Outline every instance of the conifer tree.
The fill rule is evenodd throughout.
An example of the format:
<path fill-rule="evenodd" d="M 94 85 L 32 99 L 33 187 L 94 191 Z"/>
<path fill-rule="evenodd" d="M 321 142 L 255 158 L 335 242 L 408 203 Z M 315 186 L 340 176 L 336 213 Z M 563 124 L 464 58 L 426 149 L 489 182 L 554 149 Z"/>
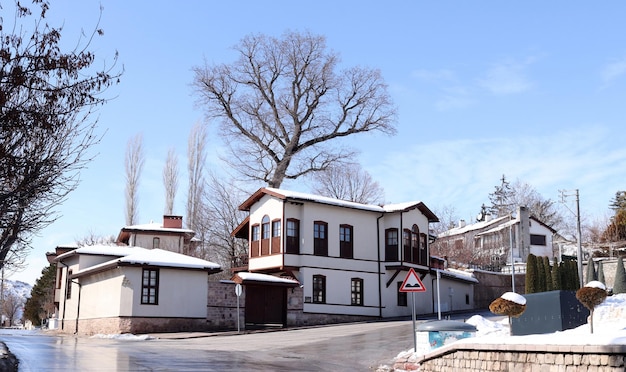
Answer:
<path fill-rule="evenodd" d="M 37 326 L 41 326 L 41 321 L 54 312 L 54 290 L 56 271 L 56 265 L 52 264 L 42 270 L 42 274 L 40 278 L 37 279 L 31 290 L 31 295 L 26 302 L 24 306 L 24 318 L 32 321 L 33 325 Z"/>
<path fill-rule="evenodd" d="M 601 259 L 599 262 L 598 260 L 597 276 L 597 280 L 601 282 L 606 285 L 605 276 L 604 277 L 603 266 L 603 262 Z"/>
<path fill-rule="evenodd" d="M 537 283 L 536 292 L 545 292 L 546 290 L 546 279 L 545 275 L 544 262 L 541 256 L 536 258 L 537 270 Z"/>
<path fill-rule="evenodd" d="M 595 269 L 595 265 L 592 257 L 590 257 L 587 264 L 587 268 L 585 282 L 586 283 L 596 280 L 597 280 L 597 274 Z"/>
<path fill-rule="evenodd" d="M 546 291 L 550 291 L 554 290 L 554 287 L 552 279 L 550 261 L 549 263 L 549 259 L 547 256 L 543 256 L 544 275 L 546 284 Z"/>
<path fill-rule="evenodd" d="M 535 254 L 529 254 L 527 259 L 526 276 L 525 286 L 526 294 L 535 293 L 537 292 L 537 260 Z"/>
<path fill-rule="evenodd" d="M 626 273 L 623 262 L 623 258 L 621 256 L 618 258 L 613 288 L 613 294 L 626 293 Z"/>
<path fill-rule="evenodd" d="M 563 290 L 562 279 L 561 265 L 555 259 L 554 264 L 552 267 L 552 271 L 551 273 L 553 286 L 553 290 Z"/>

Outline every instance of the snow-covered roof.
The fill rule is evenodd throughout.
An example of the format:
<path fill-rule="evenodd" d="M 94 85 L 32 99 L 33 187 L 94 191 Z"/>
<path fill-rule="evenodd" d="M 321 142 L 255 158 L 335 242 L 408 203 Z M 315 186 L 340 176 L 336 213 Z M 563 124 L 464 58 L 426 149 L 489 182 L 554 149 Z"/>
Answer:
<path fill-rule="evenodd" d="M 69 253 L 80 254 L 94 254 L 107 255 L 105 248 L 117 248 L 110 251 L 110 255 L 119 257 L 100 264 L 94 265 L 75 272 L 73 276 L 76 277 L 90 273 L 97 272 L 124 265 L 140 265 L 162 267 L 216 271 L 221 269 L 220 265 L 212 262 L 194 257 L 160 249 L 149 249 L 137 247 L 117 247 L 95 246 L 81 248 Z M 58 257 L 57 260 L 62 259 L 65 254 Z"/>
<path fill-rule="evenodd" d="M 492 225 L 497 225 L 506 220 L 511 218 L 508 216 L 504 216 L 486 221 L 482 221 L 460 227 L 455 227 L 442 233 L 438 234 L 438 237 L 445 237 L 463 234 L 470 231 L 478 230 L 486 228 Z"/>
<path fill-rule="evenodd" d="M 474 276 L 472 272 L 471 272 L 449 268 L 444 270 L 439 270 L 440 274 L 450 277 L 476 283 L 480 282 L 474 277 Z"/>
<path fill-rule="evenodd" d="M 140 264 L 154 266 L 160 266 L 175 267 L 199 269 L 209 269 L 213 270 L 222 268 L 219 264 L 198 258 L 173 252 L 160 249 L 143 249 L 141 250 L 121 258 L 118 261 L 122 263 L 135 264 Z"/>
<path fill-rule="evenodd" d="M 281 284 L 299 286 L 300 284 L 297 280 L 290 278 L 281 277 L 267 274 L 246 272 L 239 272 L 234 275 L 240 278 L 244 282 L 255 282 Z"/>
<path fill-rule="evenodd" d="M 167 228 L 163 227 L 161 223 L 149 223 L 147 224 L 130 225 L 122 228 L 122 230 L 145 231 L 173 232 L 180 233 L 182 232 L 187 233 L 195 233 L 193 230 L 181 228 Z"/>
<path fill-rule="evenodd" d="M 245 210 L 251 206 L 263 194 L 267 194 L 285 199 L 293 199 L 343 207 L 363 210 L 382 213 L 399 212 L 417 208 L 432 222 L 439 222 L 436 216 L 422 201 L 413 201 L 401 203 L 384 205 L 383 206 L 370 204 L 364 204 L 333 198 L 312 194 L 295 191 L 273 188 L 267 188 L 260 189 L 241 205 L 240 208 Z"/>
<path fill-rule="evenodd" d="M 145 248 L 125 246 L 110 245 L 106 245 L 98 244 L 99 245 L 87 246 L 81 247 L 65 253 L 58 256 L 56 259 L 58 261 L 62 260 L 70 256 L 78 254 L 94 255 L 113 256 L 119 257 L 128 255 L 134 253 L 138 250 L 145 250 Z"/>

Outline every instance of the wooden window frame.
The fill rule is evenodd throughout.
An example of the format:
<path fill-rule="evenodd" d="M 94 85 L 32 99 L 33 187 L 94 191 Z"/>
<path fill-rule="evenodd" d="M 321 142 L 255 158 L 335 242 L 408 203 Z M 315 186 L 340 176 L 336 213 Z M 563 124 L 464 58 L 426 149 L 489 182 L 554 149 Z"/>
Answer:
<path fill-rule="evenodd" d="M 160 273 L 158 268 L 142 268 L 141 297 L 141 305 L 158 305 L 159 295 L 159 291 Z"/>
<path fill-rule="evenodd" d="M 300 252 L 299 248 L 300 234 L 300 221 L 297 219 L 289 218 L 287 220 L 286 235 L 286 242 L 285 253 L 290 254 L 299 254 Z"/>
<path fill-rule="evenodd" d="M 398 260 L 398 228 L 390 228 L 385 230 L 385 261 L 389 262 L 390 261 L 394 262 Z"/>
<path fill-rule="evenodd" d="M 363 299 L 364 292 L 363 287 L 364 289 L 364 280 L 361 278 L 351 278 L 351 305 L 356 306 L 364 306 L 364 297 Z"/>
<path fill-rule="evenodd" d="M 314 231 L 313 235 L 314 239 L 314 255 L 319 256 L 328 256 L 328 223 L 321 221 L 314 221 Z"/>
<path fill-rule="evenodd" d="M 326 276 L 317 274 L 313 275 L 312 286 L 312 302 L 319 304 L 326 304 Z"/>
<path fill-rule="evenodd" d="M 354 237 L 354 229 L 352 225 L 345 224 L 341 224 L 339 230 L 340 252 L 340 258 L 346 258 L 350 259 L 354 257 L 354 248 L 353 250 L 354 244 L 353 245 Z"/>

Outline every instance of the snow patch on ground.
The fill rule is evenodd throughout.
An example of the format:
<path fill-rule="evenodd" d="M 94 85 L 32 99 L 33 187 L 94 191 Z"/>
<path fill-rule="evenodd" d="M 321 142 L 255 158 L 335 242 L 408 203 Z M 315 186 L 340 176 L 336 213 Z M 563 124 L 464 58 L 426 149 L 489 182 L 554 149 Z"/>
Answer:
<path fill-rule="evenodd" d="M 152 340 L 157 338 L 147 335 L 122 334 L 97 334 L 90 337 L 91 338 L 105 339 L 128 340 L 133 341 Z"/>
<path fill-rule="evenodd" d="M 465 322 L 476 326 L 477 330 L 475 337 L 457 340 L 453 343 L 474 344 L 533 344 L 556 345 L 626 345 L 626 294 L 617 294 L 606 298 L 603 302 L 594 309 L 593 324 L 595 333 L 591 334 L 589 324 L 584 324 L 576 328 L 547 334 L 541 334 L 518 336 L 510 336 L 510 330 L 508 318 L 494 321 L 485 318 L 479 315 L 474 315 Z M 416 361 L 423 353 L 419 351 L 416 353 L 411 349 L 399 353 L 394 360 Z M 390 366 L 380 366 L 376 371 L 394 371 Z"/>

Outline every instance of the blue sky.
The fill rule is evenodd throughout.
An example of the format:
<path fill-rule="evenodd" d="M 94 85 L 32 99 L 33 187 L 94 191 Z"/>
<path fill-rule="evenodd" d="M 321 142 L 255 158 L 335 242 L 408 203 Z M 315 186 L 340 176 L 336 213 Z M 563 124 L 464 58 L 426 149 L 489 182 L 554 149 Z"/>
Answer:
<path fill-rule="evenodd" d="M 306 3 L 289 1 L 185 2 L 61 1 L 53 2 L 49 22 L 54 25 L 64 24 L 64 41 L 73 46 L 81 29 L 91 30 L 98 19 L 100 3 L 104 8 L 100 26 L 105 33 L 92 44 L 100 63 L 110 64 L 116 49 L 125 72 L 120 84 L 106 93 L 114 99 L 98 111 L 100 131 L 105 132 L 96 160 L 81 174 L 81 185 L 60 208 L 61 218 L 35 238 L 28 269 L 10 278 L 33 283 L 47 263 L 44 253 L 90 234 L 116 235 L 124 224 L 124 155 L 127 141 L 137 133 L 143 133 L 146 161 L 140 183 L 139 221 L 161 220 L 163 211 L 162 167 L 169 147 L 177 148 L 182 184 L 185 178 L 187 135 L 194 124 L 204 121 L 202 109 L 195 106 L 191 69 L 204 63 L 229 63 L 237 57 L 230 48 L 250 32 L 279 36 L 287 30 L 307 31 L 327 36 L 327 46 L 340 54 L 343 67 L 358 65 L 380 69 L 398 108 L 397 136 L 371 135 L 354 137 L 346 143 L 361 151 L 359 161 L 384 188 L 387 202 L 424 201 L 432 210 L 452 205 L 459 216 L 468 219 L 476 215 L 504 173 L 510 181 L 520 180 L 535 187 L 546 198 L 559 200 L 559 189 L 579 189 L 582 214 L 598 219 L 608 215 L 608 203 L 618 190 L 625 190 L 626 152 L 623 130 L 626 111 L 626 34 L 624 24 L 626 3 L 615 1 L 596 2 L 568 1 L 435 1 L 321 1 Z M 220 139 L 212 135 L 208 144 L 211 169 L 219 171 Z M 181 185 L 174 213 L 184 214 L 185 188 Z M 285 188 L 306 191 L 301 184 L 283 184 Z"/>

